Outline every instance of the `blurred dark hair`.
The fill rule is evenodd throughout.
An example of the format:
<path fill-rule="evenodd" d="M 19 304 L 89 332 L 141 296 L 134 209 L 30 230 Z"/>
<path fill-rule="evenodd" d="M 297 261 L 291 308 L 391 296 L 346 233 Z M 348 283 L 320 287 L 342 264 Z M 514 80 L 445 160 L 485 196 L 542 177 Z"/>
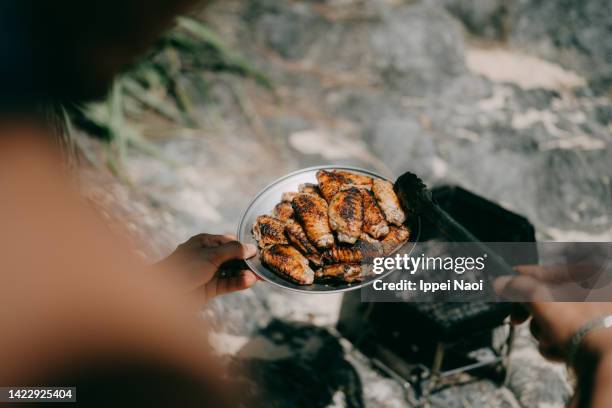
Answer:
<path fill-rule="evenodd" d="M 0 56 L 2 60 L 0 67 L 0 77 L 2 81 L 2 103 L 16 105 L 30 102 L 34 98 L 40 97 L 62 101 L 81 101 L 99 98 L 105 94 L 114 76 L 148 48 L 179 12 L 184 11 L 194 0 L 97 0 L 88 1 L 76 0 L 56 0 L 51 2 L 34 0 L 3 0 L 0 4 Z"/>

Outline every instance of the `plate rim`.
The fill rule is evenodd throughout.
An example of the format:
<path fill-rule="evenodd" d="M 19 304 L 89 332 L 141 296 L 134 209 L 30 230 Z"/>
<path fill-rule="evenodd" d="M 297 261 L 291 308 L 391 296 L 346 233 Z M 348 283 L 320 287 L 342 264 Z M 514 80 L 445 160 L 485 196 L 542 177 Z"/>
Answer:
<path fill-rule="evenodd" d="M 354 166 L 342 165 L 318 165 L 304 168 L 291 172 L 277 179 L 263 187 L 248 204 L 242 214 L 236 232 L 236 236 L 240 239 L 242 230 L 248 213 L 251 208 L 264 193 L 282 181 L 297 175 L 308 172 L 322 170 L 345 170 L 362 172 L 393 183 L 392 181 L 374 171 Z M 302 289 L 286 286 L 271 280 L 267 277 L 257 272 L 251 260 L 255 257 L 244 260 L 244 261 L 253 273 L 264 281 L 282 289 L 301 293 L 316 294 L 333 294 L 355 290 L 371 285 L 376 279 L 372 279 L 342 288 L 326 290 L 322 291 L 318 290 L 310 290 Z M 413 240 L 409 240 L 403 245 L 395 249 L 390 255 L 395 253 L 409 244 L 413 244 L 409 252 L 413 251 L 420 235 L 420 217 L 416 217 L 415 225 L 416 235 Z M 377 276 L 379 280 L 389 275 L 397 269 L 393 269 Z M 258 253 L 261 249 L 257 248 Z"/>

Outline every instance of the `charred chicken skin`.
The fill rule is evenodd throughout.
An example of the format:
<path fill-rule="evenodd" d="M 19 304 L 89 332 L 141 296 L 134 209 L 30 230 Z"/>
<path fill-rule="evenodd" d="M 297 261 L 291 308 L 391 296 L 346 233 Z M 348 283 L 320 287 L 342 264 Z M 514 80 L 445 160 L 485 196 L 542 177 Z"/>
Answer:
<path fill-rule="evenodd" d="M 373 182 L 372 178 L 342 171 L 333 171 L 319 170 L 316 175 L 320 190 L 323 197 L 327 202 L 331 202 L 334 196 L 339 192 L 353 187 L 369 189 L 371 188 Z"/>
<path fill-rule="evenodd" d="M 364 259 L 364 255 L 360 247 L 354 247 L 334 246 L 323 253 L 324 260 L 328 263 L 361 263 Z"/>
<path fill-rule="evenodd" d="M 372 192 L 362 188 L 361 192 L 363 200 L 363 231 L 375 238 L 379 239 L 388 234 L 389 228 L 382 212 L 378 205 Z"/>
<path fill-rule="evenodd" d="M 371 177 L 367 176 L 340 170 L 335 170 L 334 173 L 339 176 L 343 177 L 345 179 L 345 183 L 355 187 L 365 188 L 366 189 L 370 189 L 373 183 L 373 179 Z"/>
<path fill-rule="evenodd" d="M 323 258 L 326 263 L 365 263 L 378 256 L 382 256 L 384 247 L 382 243 L 369 237 L 368 239 L 361 239 L 351 246 L 336 245 L 323 252 Z"/>
<path fill-rule="evenodd" d="M 386 220 L 390 223 L 400 226 L 405 222 L 406 218 L 405 214 L 400 205 L 399 200 L 393 189 L 393 185 L 389 181 L 377 179 L 373 181 L 372 189 L 377 201 L 385 216 Z"/>
<path fill-rule="evenodd" d="M 301 285 L 308 285 L 313 283 L 314 279 L 314 272 L 310 267 L 307 259 L 296 249 L 291 245 L 275 244 L 263 249 L 261 254 L 262 262 L 276 272 Z"/>
<path fill-rule="evenodd" d="M 328 205 L 322 198 L 312 194 L 300 193 L 293 198 L 292 204 L 296 219 L 301 223 L 308 238 L 317 248 L 328 248 L 334 244 L 334 237 L 331 230 L 328 219 Z"/>
<path fill-rule="evenodd" d="M 283 222 L 276 218 L 267 215 L 258 216 L 253 227 L 253 234 L 259 245 L 262 248 L 275 244 L 287 244 L 288 242 L 285 233 L 285 227 Z"/>
<path fill-rule="evenodd" d="M 285 224 L 285 231 L 289 241 L 292 244 L 309 260 L 314 264 L 318 266 L 322 265 L 322 257 L 317 250 L 308 239 L 301 225 L 292 219 L 288 219 Z"/>
<path fill-rule="evenodd" d="M 336 264 L 327 265 L 319 269 L 315 273 L 315 278 L 323 280 L 329 279 L 340 280 L 348 283 L 355 282 L 362 280 L 362 267 L 358 264 L 351 264 L 342 263 Z"/>
<path fill-rule="evenodd" d="M 333 198 L 329 205 L 328 214 L 329 218 L 329 222 L 332 228 L 337 233 L 338 241 L 351 244 L 356 242 L 362 232 L 363 220 L 363 198 L 360 190 L 351 187 L 350 189 L 338 192 Z"/>

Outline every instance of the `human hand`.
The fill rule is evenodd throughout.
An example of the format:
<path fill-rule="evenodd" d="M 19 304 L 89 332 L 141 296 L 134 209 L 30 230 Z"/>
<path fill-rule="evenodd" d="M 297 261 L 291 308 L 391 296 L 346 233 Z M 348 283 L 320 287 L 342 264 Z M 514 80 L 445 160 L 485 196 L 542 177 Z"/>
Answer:
<path fill-rule="evenodd" d="M 187 291 L 195 293 L 199 301 L 207 302 L 215 296 L 246 289 L 252 286 L 258 279 L 254 273 L 248 269 L 234 269 L 235 265 L 241 265 L 236 260 L 243 260 L 252 257 L 256 254 L 256 247 L 249 244 L 242 244 L 232 235 L 199 234 L 180 244 L 174 252 L 156 265 L 170 271 L 180 281 L 180 287 Z M 227 267 L 229 261 L 233 266 Z"/>
<path fill-rule="evenodd" d="M 577 389 L 569 405 L 573 408 L 587 406 L 596 408 L 607 407 L 612 396 L 612 331 L 605 329 L 589 331 L 582 339 L 576 356 L 570 356 L 570 343 L 573 335 L 588 322 L 612 313 L 612 302 L 552 302 L 550 297 L 559 296 L 556 292 L 561 291 L 563 296 L 576 295 L 576 282 L 583 291 L 588 291 L 589 287 L 585 287 L 584 282 L 594 283 L 592 268 L 553 268 L 536 265 L 515 267 L 519 275 L 511 277 L 506 276 L 498 278 L 494 283 L 495 290 L 500 296 L 510 299 L 521 299 L 522 303 L 516 303 L 511 317 L 514 324 L 525 322 L 531 315 L 530 330 L 537 342 L 540 353 L 548 359 L 570 361 L 577 373 Z M 610 290 L 604 288 L 604 293 L 610 295 Z"/>
<path fill-rule="evenodd" d="M 511 277 L 507 276 L 498 278 L 494 284 L 495 291 L 503 298 L 519 302 L 515 304 L 511 319 L 514 324 L 519 324 L 531 318 L 530 331 L 538 342 L 539 350 L 544 357 L 554 360 L 566 360 L 569 340 L 576 331 L 587 322 L 612 312 L 612 302 L 571 302 L 563 301 L 557 302 L 553 300 L 586 299 L 591 290 L 575 283 L 585 281 L 575 278 L 579 275 L 584 276 L 584 274 L 567 268 L 524 265 L 515 268 L 519 275 Z M 582 348 L 596 354 L 602 354 L 612 351 L 612 334 L 607 331 L 594 331 L 583 340 Z M 605 293 L 610 293 L 604 288 Z"/>

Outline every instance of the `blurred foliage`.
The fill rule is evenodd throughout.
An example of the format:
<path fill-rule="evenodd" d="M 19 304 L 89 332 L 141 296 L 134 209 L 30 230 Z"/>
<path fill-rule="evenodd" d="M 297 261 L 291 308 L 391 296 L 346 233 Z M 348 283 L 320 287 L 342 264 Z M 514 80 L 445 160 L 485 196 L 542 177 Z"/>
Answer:
<path fill-rule="evenodd" d="M 139 128 L 130 119 L 136 120 L 142 117 L 144 113 L 154 113 L 173 123 L 191 127 L 198 126 L 195 117 L 194 102 L 189 95 L 196 94 L 205 100 L 209 92 L 210 84 L 207 78 L 207 73 L 222 72 L 252 79 L 262 86 L 271 90 L 272 86 L 268 79 L 248 63 L 245 59 L 229 48 L 205 23 L 189 17 L 179 17 L 175 28 L 162 37 L 154 46 L 149 54 L 129 70 L 117 78 L 105 101 L 81 105 L 72 105 L 67 107 L 73 124 L 84 130 L 89 134 L 108 142 L 110 152 L 108 156 L 110 168 L 117 173 L 129 145 L 154 155 L 161 157 L 154 145 L 146 141 Z"/>

